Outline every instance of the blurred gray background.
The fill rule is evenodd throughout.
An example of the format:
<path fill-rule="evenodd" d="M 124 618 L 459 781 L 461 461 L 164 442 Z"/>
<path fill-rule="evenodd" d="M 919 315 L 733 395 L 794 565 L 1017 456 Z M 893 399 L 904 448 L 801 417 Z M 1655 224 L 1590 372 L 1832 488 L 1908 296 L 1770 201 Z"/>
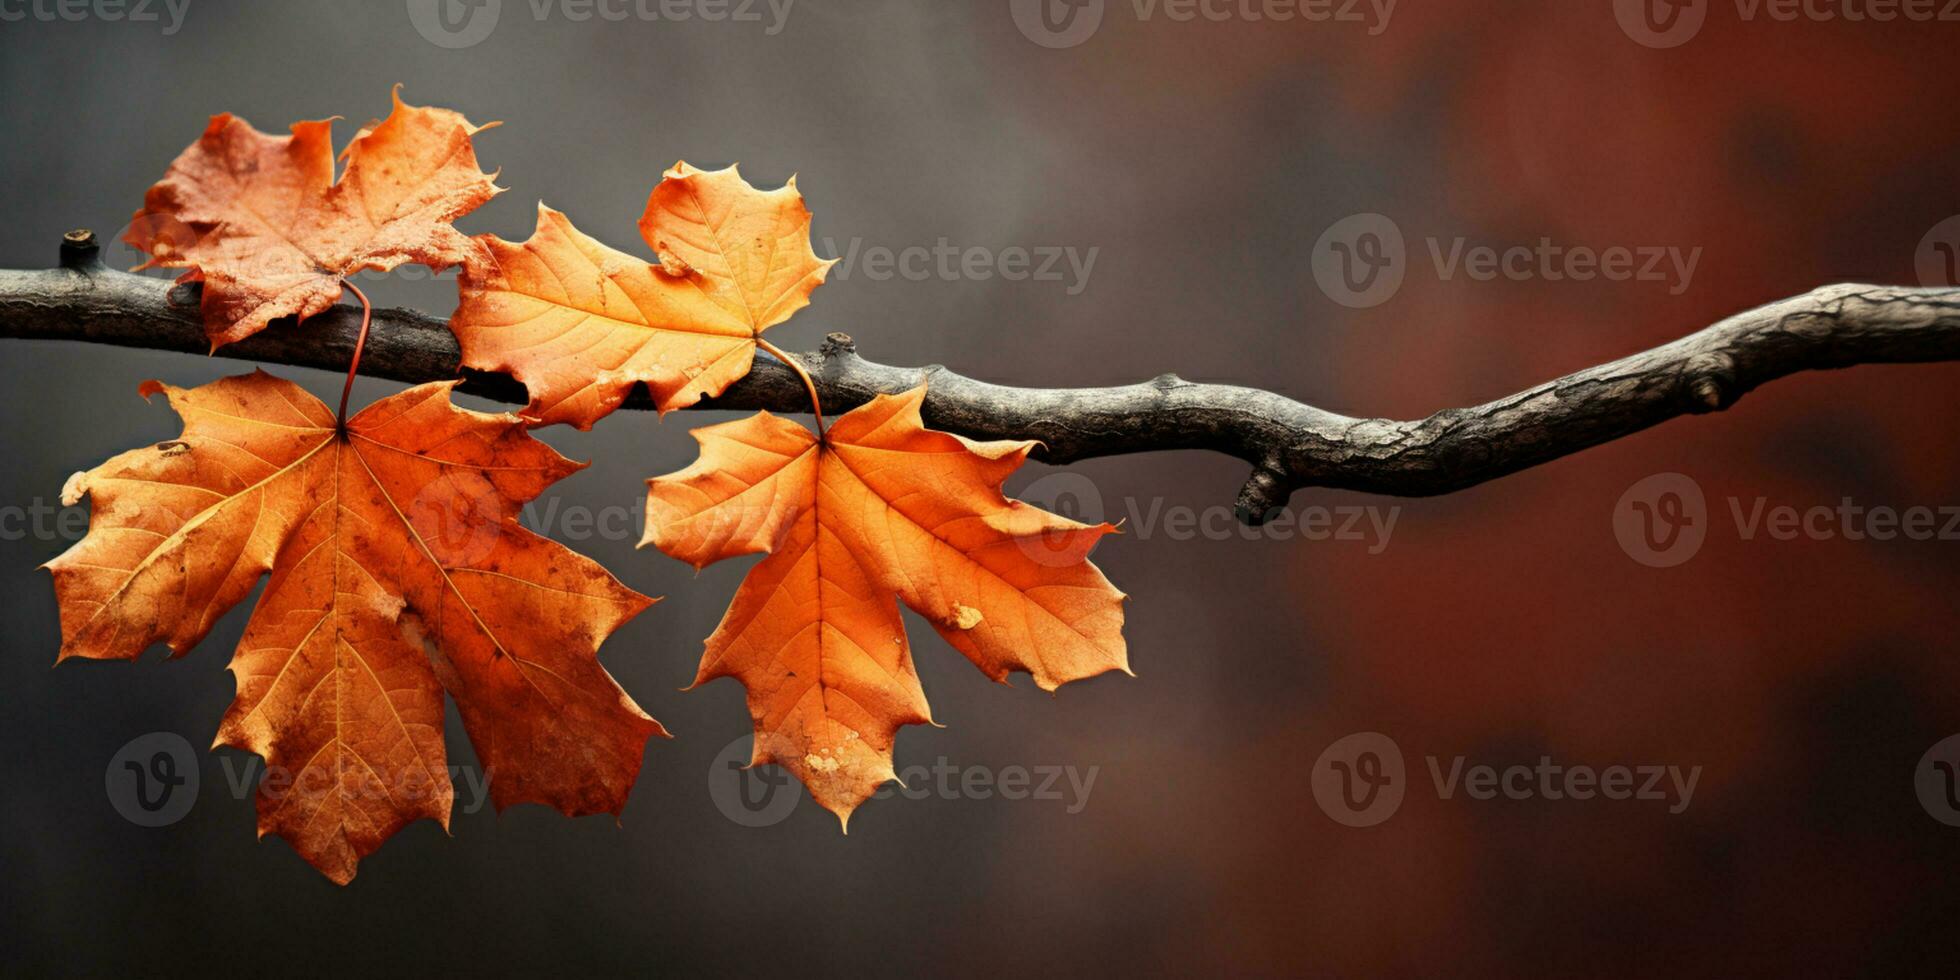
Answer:
<path fill-rule="evenodd" d="M 1782 382 L 1723 417 L 1688 421 L 1454 498 L 1409 502 L 1305 492 L 1294 505 L 1399 507 L 1391 544 L 1173 533 L 1136 516 L 1230 505 L 1244 466 L 1197 452 L 1095 461 L 1073 467 L 1109 518 L 1133 520 L 1095 559 L 1126 593 L 1135 679 L 1107 676 L 1044 696 L 1025 678 L 997 687 L 911 618 L 918 664 L 941 728 L 901 733 L 898 765 L 1094 767 L 1086 801 L 886 798 L 865 804 L 846 835 L 807 798 L 780 824 L 751 829 L 725 817 L 707 791 L 712 761 L 749 723 L 734 682 L 681 693 L 747 562 L 702 571 L 556 521 L 540 526 L 663 602 L 612 638 L 602 660 L 676 739 L 654 743 L 623 821 L 457 808 L 451 839 L 425 821 L 388 843 L 340 890 L 255 826 L 208 744 L 232 691 L 224 665 L 250 610 L 241 604 L 183 661 L 49 666 L 60 638 L 45 562 L 70 539 L 31 531 L 0 543 L 5 655 L 0 658 L 0 855 L 7 973 L 466 972 L 1093 974 L 1217 968 L 1240 972 L 1716 970 L 1745 963 L 1922 965 L 1947 945 L 1955 832 L 1927 819 L 1910 792 L 1913 759 L 1960 723 L 1952 657 L 1957 543 L 1764 545 L 1717 533 L 1696 562 L 1666 573 L 1627 560 L 1609 521 L 1620 491 L 1650 473 L 1679 468 L 1720 498 L 1924 504 L 1960 498 L 1954 368 L 1891 368 Z M 1676 336 L 1734 310 L 1846 277 L 1910 281 L 1922 233 L 1959 208 L 1949 111 L 1954 25 L 1915 25 L 1916 62 L 1844 27 L 1717 26 L 1677 54 L 1622 37 L 1608 4 L 1404 5 L 1389 25 L 1144 22 L 1119 2 L 1090 42 L 1062 50 L 1031 42 L 1002 2 L 795 2 L 774 35 L 766 3 L 755 22 L 585 20 L 511 0 L 481 43 L 451 49 L 424 39 L 402 3 L 191 2 L 180 25 L 34 16 L 0 23 L 0 267 L 45 268 L 67 228 L 117 229 L 211 113 L 228 109 L 273 132 L 298 119 L 342 115 L 338 139 L 388 108 L 388 90 L 504 125 L 478 138 L 479 156 L 509 190 L 459 226 L 526 238 L 540 198 L 616 248 L 647 255 L 634 223 L 665 166 L 739 163 L 763 187 L 798 174 L 822 254 L 915 246 L 1096 250 L 1087 279 L 880 278 L 846 266 L 772 340 L 793 350 L 848 331 L 866 356 L 1028 386 L 1124 384 L 1164 372 L 1270 388 L 1341 412 L 1411 416 L 1487 398 Z M 51 509 L 67 474 L 178 431 L 166 406 L 136 397 L 145 377 L 187 386 L 246 369 L 240 362 L 91 346 L 0 341 L 0 503 Z M 1316 810 L 1305 773 L 1333 738 L 1371 729 L 1423 756 L 1707 765 L 1694 808 L 1677 817 L 1650 807 L 1422 801 L 1370 832 L 1339 827 Z M 1646 283 L 1444 283 L 1421 259 L 1393 303 L 1352 311 L 1322 295 L 1307 258 L 1323 228 L 1359 212 L 1385 212 L 1420 237 L 1706 247 L 1693 287 L 1676 296 Z M 567 456 L 595 461 L 548 497 L 560 508 L 637 514 L 643 479 L 691 461 L 693 412 L 538 433 Z M 198 804 L 174 825 L 138 827 L 105 799 L 105 769 L 123 744 L 149 732 L 178 732 L 201 752 Z M 408 273 L 373 286 L 377 302 L 448 313 L 454 284 Z M 1838 887 L 1870 918 L 1779 898 Z M 1748 67 L 1810 59 L 1836 86 Z M 274 367 L 331 402 L 339 377 Z M 474 763 L 451 710 L 451 761 Z M 363 379 L 356 403 L 396 389 Z"/>

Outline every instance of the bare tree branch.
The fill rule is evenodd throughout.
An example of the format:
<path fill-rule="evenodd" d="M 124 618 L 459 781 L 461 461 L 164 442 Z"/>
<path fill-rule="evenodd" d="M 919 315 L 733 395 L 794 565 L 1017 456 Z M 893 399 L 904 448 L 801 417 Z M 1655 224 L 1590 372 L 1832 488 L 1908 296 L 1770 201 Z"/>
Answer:
<path fill-rule="evenodd" d="M 1960 288 L 1915 288 L 1846 284 L 1829 286 L 1742 313 L 1672 343 L 1563 377 L 1481 406 L 1445 410 L 1415 422 L 1345 417 L 1259 389 L 1188 382 L 1169 374 L 1141 384 L 1110 388 L 1026 389 L 979 382 L 936 366 L 902 369 L 859 358 L 849 338 L 834 333 L 819 352 L 795 355 L 815 377 L 826 407 L 835 413 L 930 380 L 924 415 L 929 425 L 973 437 L 1041 440 L 1036 458 L 1058 464 L 1105 455 L 1199 448 L 1233 455 L 1254 465 L 1237 501 L 1240 518 L 1259 524 L 1301 487 L 1345 488 L 1399 496 L 1433 496 L 1469 487 L 1636 432 L 1677 416 L 1721 411 L 1766 381 L 1800 372 L 1861 364 L 1960 360 Z M 208 348 L 193 291 L 166 282 L 101 268 L 92 236 L 77 231 L 64 243 L 61 269 L 0 272 L 0 336 L 205 353 Z M 360 373 L 410 383 L 458 378 L 459 350 L 444 321 L 411 310 L 377 310 Z M 358 324 L 358 313 L 345 305 L 300 324 L 286 322 L 216 352 L 220 356 L 345 372 Z M 762 354 L 750 375 L 698 408 L 808 412 L 807 394 L 789 367 Z M 503 375 L 463 371 L 465 392 L 516 404 L 527 401 L 522 385 Z M 642 390 L 625 407 L 651 408 Z"/>

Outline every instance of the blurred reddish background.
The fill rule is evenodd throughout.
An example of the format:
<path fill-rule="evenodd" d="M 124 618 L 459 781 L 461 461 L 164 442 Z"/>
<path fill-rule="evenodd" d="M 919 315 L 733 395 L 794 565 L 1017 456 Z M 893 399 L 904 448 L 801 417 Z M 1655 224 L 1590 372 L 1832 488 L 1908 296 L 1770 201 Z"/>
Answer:
<path fill-rule="evenodd" d="M 1725 415 L 1677 423 L 1444 501 L 1417 503 L 1385 556 L 1361 561 L 1303 552 L 1289 571 L 1320 667 L 1295 704 L 1232 716 L 1244 760 L 1304 774 L 1322 748 L 1350 731 L 1385 732 L 1408 758 L 1409 798 L 1385 825 L 1353 831 L 1324 820 L 1305 780 L 1257 783 L 1172 739 L 1138 751 L 1179 775 L 1176 793 L 1226 798 L 1173 856 L 1148 850 L 1168 812 L 1138 812 L 1130 861 L 1184 861 L 1212 887 L 1201 939 L 1167 932 L 1165 955 L 1227 952 L 1236 969 L 1358 975 L 1952 975 L 1958 833 L 1921 812 L 1910 776 L 1923 751 L 1960 727 L 1960 542 L 1741 541 L 1727 503 L 1942 505 L 1960 497 L 1960 369 L 1942 365 L 1801 376 L 1761 389 Z M 1121 22 L 1120 83 L 1087 87 L 1078 112 L 1108 111 L 1166 73 L 1207 98 L 1256 90 L 1308 63 L 1342 107 L 1355 183 L 1379 188 L 1409 242 L 1410 274 L 1391 303 L 1350 312 L 1303 295 L 1302 319 L 1346 321 L 1314 335 L 1322 406 L 1404 419 L 1481 401 L 1675 337 L 1741 309 L 1839 280 L 1919 284 L 1913 259 L 1927 230 L 1960 208 L 1960 23 L 1745 22 L 1720 1 L 1690 43 L 1665 51 L 1630 42 L 1603 3 L 1438 1 L 1403 4 L 1382 36 L 1234 25 L 1187 31 Z M 1429 229 L 1502 243 L 1677 244 L 1704 248 L 1690 288 L 1677 296 L 1653 284 L 1442 281 L 1417 242 Z M 1679 816 L 1651 803 L 1436 800 L 1422 758 L 1495 763 L 1664 763 L 1706 767 L 1695 803 Z M 1616 547 L 1607 514 L 1632 481 L 1668 470 L 1695 476 L 1707 497 L 1712 529 L 1699 555 L 1676 569 L 1645 568 Z M 1251 118 L 1242 152 L 1278 154 Z M 1271 670 L 1250 647 L 1224 670 Z M 1166 132 L 1189 105 L 1160 104 Z"/>
<path fill-rule="evenodd" d="M 1079 811 L 998 800 L 875 800 L 843 837 L 807 802 L 783 825 L 751 831 L 716 814 L 701 775 L 746 721 L 732 684 L 677 695 L 743 568 L 691 571 L 611 540 L 576 544 L 664 603 L 607 645 L 605 663 L 679 738 L 654 747 L 622 827 L 527 812 L 459 816 L 452 840 L 424 824 L 388 844 L 344 893 L 326 887 L 281 845 L 250 846 L 251 805 L 227 797 L 215 762 L 199 809 L 165 832 L 127 826 L 102 801 L 101 762 L 135 733 L 168 728 L 203 744 L 231 691 L 220 667 L 243 619 L 235 614 L 184 664 L 46 670 L 57 636 L 45 577 L 31 571 L 62 543 L 10 544 L 0 586 L 21 598 L 5 664 L 13 805 L 0 817 L 10 899 L 37 940 L 6 951 L 26 964 L 195 970 L 244 956 L 337 969 L 614 969 L 1343 975 L 1954 975 L 1960 830 L 1934 821 L 1913 790 L 1922 754 L 1960 727 L 1960 541 L 1744 540 L 1729 506 L 1960 505 L 1960 365 L 1867 367 L 1776 381 L 1717 416 L 1690 418 L 1448 498 L 1404 501 L 1306 490 L 1293 505 L 1400 507 L 1381 552 L 1354 543 L 1178 536 L 1134 522 L 1095 557 L 1127 593 L 1135 678 L 1101 678 L 1048 697 L 990 686 L 915 623 L 920 669 L 942 729 L 907 730 L 898 763 L 1097 765 L 1093 800 Z M 1112 0 L 1093 39 L 1066 49 L 1033 44 L 1002 4 L 806 3 L 777 37 L 723 25 L 538 21 L 510 2 L 494 38 L 463 51 L 431 47 L 393 9 L 369 19 L 301 5 L 198 6 L 181 36 L 143 39 L 112 25 L 6 24 L 0 78 L 18 92 L 91 57 L 121 74 L 77 79 L 63 103 L 7 105 L 3 171 L 37 193 L 9 205 L 5 266 L 44 266 L 66 226 L 120 221 L 210 111 L 238 110 L 269 130 L 292 118 L 376 113 L 399 78 L 412 98 L 507 121 L 480 149 L 514 190 L 464 224 L 521 238 L 540 196 L 613 245 L 638 248 L 632 221 L 661 166 L 739 161 L 758 184 L 800 173 L 821 237 L 894 245 L 1094 245 L 1102 255 L 1080 296 L 1043 283 L 834 280 L 777 341 L 807 348 L 827 329 L 848 329 L 870 357 L 1027 385 L 1125 383 L 1163 373 L 1267 387 L 1344 414 L 1408 418 L 1483 401 L 1677 337 L 1740 310 L 1839 280 L 1915 284 L 1922 241 L 1960 206 L 1960 23 L 1743 20 L 1735 0 L 1708 0 L 1695 36 L 1669 49 L 1635 41 L 1608 0 L 1402 0 L 1387 25 L 1245 21 L 1179 23 Z M 44 345 L 3 365 L 15 411 L 61 428 L 10 435 L 9 500 L 53 493 L 67 473 L 174 428 L 128 394 L 142 376 L 193 384 L 237 364 Z M 1426 248 L 1461 236 L 1474 243 L 1700 249 L 1689 283 L 1443 279 Z M 1702 767 L 1691 802 L 1437 798 L 1426 768 L 1467 764 Z M 566 503 L 631 503 L 643 478 L 692 459 L 683 419 L 622 418 L 547 441 L 595 466 L 562 486 Z M 1407 277 L 1389 302 L 1350 310 L 1317 287 L 1310 254 L 1323 229 L 1367 211 L 1388 215 L 1407 238 Z M 1356 731 L 1391 737 L 1406 760 L 1404 803 L 1386 823 L 1356 830 L 1324 815 L 1309 778 L 1324 748 Z M 1224 506 L 1245 474 L 1239 462 L 1185 452 L 1080 464 L 1107 509 Z M 1635 482 L 1666 471 L 1690 476 L 1707 498 L 1707 541 L 1675 568 L 1635 562 L 1614 537 L 1614 506 Z M 447 282 L 377 297 L 447 311 Z"/>

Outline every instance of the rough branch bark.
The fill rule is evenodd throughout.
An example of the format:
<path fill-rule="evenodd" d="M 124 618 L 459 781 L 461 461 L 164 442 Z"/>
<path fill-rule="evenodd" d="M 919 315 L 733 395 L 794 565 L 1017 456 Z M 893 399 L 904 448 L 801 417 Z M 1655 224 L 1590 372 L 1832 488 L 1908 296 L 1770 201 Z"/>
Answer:
<path fill-rule="evenodd" d="M 1630 434 L 1680 415 L 1720 411 L 1766 381 L 1798 372 L 1863 364 L 1960 360 L 1960 288 L 1915 288 L 1848 284 L 1829 286 L 1742 313 L 1672 343 L 1563 377 L 1492 402 L 1411 421 L 1344 417 L 1259 389 L 1187 382 L 1170 374 L 1122 388 L 1019 389 L 968 379 L 939 366 L 903 369 L 859 358 L 849 337 L 834 333 L 818 352 L 795 355 L 815 377 L 827 410 L 837 413 L 928 379 L 925 419 L 932 426 L 976 438 L 1040 439 L 1037 458 L 1056 463 L 1145 451 L 1200 449 L 1230 454 L 1254 466 L 1236 501 L 1241 519 L 1259 524 L 1301 487 L 1343 488 L 1400 496 L 1427 496 L 1460 490 Z M 189 289 L 101 267 L 92 236 L 77 231 L 63 244 L 61 269 L 0 272 L 0 336 L 205 353 L 209 348 Z M 457 378 L 460 351 L 442 319 L 407 310 L 377 310 L 360 373 L 410 383 Z M 220 356 L 345 372 L 359 317 L 345 305 L 299 325 L 287 322 L 216 352 Z M 763 354 L 751 374 L 700 408 L 808 412 L 807 395 L 792 370 Z M 462 391 L 506 402 L 525 403 L 524 387 L 506 376 L 465 371 Z M 627 402 L 628 408 L 651 408 L 642 392 Z"/>

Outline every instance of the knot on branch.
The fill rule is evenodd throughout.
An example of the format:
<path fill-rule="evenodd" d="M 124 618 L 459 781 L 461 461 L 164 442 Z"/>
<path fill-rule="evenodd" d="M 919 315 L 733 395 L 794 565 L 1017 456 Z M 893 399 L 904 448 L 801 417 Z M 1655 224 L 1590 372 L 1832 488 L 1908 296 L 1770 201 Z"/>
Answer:
<path fill-rule="evenodd" d="M 1690 413 L 1703 414 L 1723 410 L 1736 402 L 1742 393 L 1735 374 L 1735 362 L 1728 354 L 1720 352 L 1707 352 L 1693 356 L 1684 366 L 1681 376 L 1687 394 L 1686 407 Z"/>
<path fill-rule="evenodd" d="M 91 229 L 82 228 L 69 231 L 64 235 L 60 250 L 59 263 L 61 268 L 82 272 L 89 272 L 102 268 L 99 241 Z"/>
<path fill-rule="evenodd" d="M 1256 527 L 1266 524 L 1283 508 L 1290 496 L 1292 488 L 1289 480 L 1273 466 L 1263 464 L 1254 468 L 1239 493 L 1235 506 L 1235 515 L 1242 524 Z"/>
<path fill-rule="evenodd" d="M 855 342 L 849 335 L 841 332 L 830 332 L 826 336 L 819 350 L 820 355 L 826 359 L 844 354 L 855 354 L 857 349 Z"/>

